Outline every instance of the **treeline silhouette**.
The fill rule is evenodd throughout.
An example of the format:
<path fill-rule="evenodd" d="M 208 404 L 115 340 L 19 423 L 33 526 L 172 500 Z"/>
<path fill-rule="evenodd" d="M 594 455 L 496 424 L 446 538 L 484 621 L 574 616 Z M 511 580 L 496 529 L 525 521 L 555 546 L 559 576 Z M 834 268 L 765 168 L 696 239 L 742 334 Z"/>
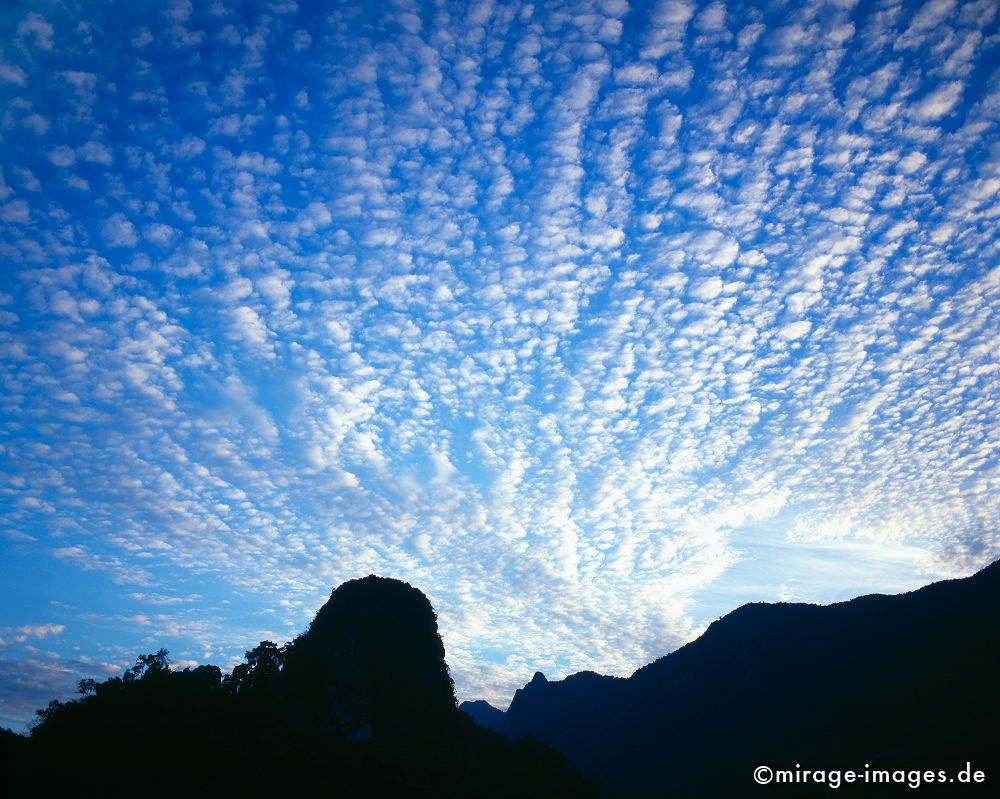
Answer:
<path fill-rule="evenodd" d="M 8 733 L 0 737 L 5 783 L 33 790 L 42 785 L 80 795 L 110 795 L 169 790 L 226 794 L 268 791 L 282 796 L 317 789 L 334 796 L 403 797 L 596 797 L 603 795 L 595 782 L 583 779 L 558 753 L 529 736 L 515 743 L 477 724 L 458 710 L 433 609 L 424 594 L 404 582 L 373 576 L 345 583 L 336 589 L 303 635 L 281 647 L 267 640 L 246 653 L 245 661 L 226 674 L 211 664 L 171 671 L 166 650 L 140 656 L 123 675 L 101 682 L 81 680 L 77 700 L 50 703 L 39 715 L 28 739 Z"/>
<path fill-rule="evenodd" d="M 372 576 L 340 585 L 303 635 L 283 646 L 261 641 L 229 675 L 212 665 L 172 672 L 165 649 L 141 656 L 120 678 L 80 682 L 80 698 L 41 709 L 30 738 L 0 733 L 0 769 L 7 785 L 33 791 L 42 784 L 79 795 L 115 795 L 147 789 L 292 794 L 317 790 L 336 796 L 395 797 L 598 797 L 602 787 L 632 798 L 697 799 L 717 797 L 782 796 L 811 799 L 843 792 L 853 797 L 930 796 L 996 796 L 1000 770 L 1000 692 L 1000 565 L 999 561 L 967 579 L 944 581 L 898 597 L 874 595 L 828 606 L 781 603 L 745 605 L 711 625 L 700 638 L 622 679 L 585 672 L 552 682 L 539 673 L 516 694 L 506 714 L 481 701 L 462 704 L 468 714 L 458 711 L 433 608 L 423 593 L 403 582 Z M 786 770 L 904 772 L 905 781 L 884 783 L 756 785 L 752 776 L 757 765 Z M 957 783 L 967 763 L 986 774 L 985 783 Z M 957 781 L 912 784 L 914 774 L 942 773 Z"/>

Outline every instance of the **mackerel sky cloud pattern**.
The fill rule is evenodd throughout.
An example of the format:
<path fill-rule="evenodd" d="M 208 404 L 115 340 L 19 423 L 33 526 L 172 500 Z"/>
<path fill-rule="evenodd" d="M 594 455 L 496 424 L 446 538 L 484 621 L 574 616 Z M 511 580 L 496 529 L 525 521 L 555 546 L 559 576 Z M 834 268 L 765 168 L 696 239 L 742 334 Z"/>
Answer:
<path fill-rule="evenodd" d="M 2 371 L 0 665 L 0 724 L 16 724 L 83 676 L 103 676 L 162 644 L 179 661 L 230 663 L 263 637 L 281 642 L 300 632 L 336 583 L 373 572 L 411 581 L 435 603 L 460 697 L 505 702 L 536 668 L 554 677 L 585 668 L 623 675 L 687 640 L 716 616 L 747 600 L 829 601 L 968 573 L 1000 555 L 997 354 L 1000 350 L 1000 81 L 996 2 L 626 3 L 295 3 L 273 3 L 13 2 L 0 11 L 0 367 Z"/>

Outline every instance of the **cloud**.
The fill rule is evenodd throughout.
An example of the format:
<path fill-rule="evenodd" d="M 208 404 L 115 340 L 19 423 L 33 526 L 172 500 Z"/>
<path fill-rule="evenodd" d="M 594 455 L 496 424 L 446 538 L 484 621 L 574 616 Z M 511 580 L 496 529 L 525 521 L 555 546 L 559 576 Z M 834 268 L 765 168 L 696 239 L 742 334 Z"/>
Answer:
<path fill-rule="evenodd" d="M 78 148 L 77 153 L 85 160 L 89 162 L 106 166 L 110 166 L 113 162 L 113 157 L 109 148 L 100 142 L 90 141 Z"/>
<path fill-rule="evenodd" d="M 269 332 L 266 325 L 257 312 L 247 306 L 241 306 L 233 310 L 232 315 L 234 332 L 251 344 L 264 345 L 267 341 Z"/>
<path fill-rule="evenodd" d="M 138 237 L 134 226 L 122 213 L 115 213 L 106 220 L 102 227 L 102 234 L 109 247 L 134 247 L 138 242 Z"/>
<path fill-rule="evenodd" d="M 50 70 L 38 72 L 35 20 L 0 71 L 13 93 L 3 172 L 0 241 L 5 262 L 0 334 L 3 373 L 5 542 L 30 572 L 80 575 L 108 589 L 104 598 L 61 578 L 45 588 L 64 603 L 90 602 L 107 627 L 82 616 L 63 634 L 132 652 L 137 636 L 176 633 L 185 658 L 234 657 L 263 637 L 294 636 L 337 582 L 374 571 L 408 579 L 433 598 L 461 693 L 503 703 L 535 668 L 554 676 L 584 667 L 624 674 L 697 633 L 704 592 L 745 565 L 755 535 L 802 553 L 826 546 L 846 563 L 868 547 L 929 576 L 969 571 L 999 553 L 993 438 L 997 282 L 989 267 L 997 233 L 996 96 L 978 76 L 993 53 L 987 16 L 946 2 L 859 15 L 847 3 L 774 9 L 763 16 L 747 5 L 664 1 L 647 8 L 612 1 L 514 12 L 486 3 L 418 19 L 403 8 L 370 10 L 363 28 L 344 5 L 318 24 L 292 3 L 259 10 L 177 3 L 126 31 L 110 11 L 87 5 L 94 39 L 53 26 Z M 761 573 L 737 599 L 807 594 L 804 586 Z"/>
<path fill-rule="evenodd" d="M 17 66 L 0 61 L 0 81 L 11 83 L 18 85 L 25 85 L 27 81 L 27 75 L 24 70 Z"/>
<path fill-rule="evenodd" d="M 22 224 L 27 224 L 30 219 L 30 207 L 26 201 L 18 199 L 7 203 L 0 207 L 0 221 Z"/>
<path fill-rule="evenodd" d="M 54 31 L 52 26 L 39 13 L 30 12 L 18 26 L 18 32 L 21 36 L 30 37 L 34 46 L 43 50 L 52 50 L 54 45 L 52 39 Z"/>
<path fill-rule="evenodd" d="M 64 632 L 66 628 L 65 625 L 57 624 L 45 624 L 41 625 L 24 625 L 17 627 L 10 627 L 0 628 L 0 631 L 5 635 L 14 635 L 13 640 L 18 643 L 22 643 L 29 638 L 36 638 L 43 639 L 50 635 L 58 635 Z"/>
<path fill-rule="evenodd" d="M 811 328 L 811 323 L 805 320 L 798 321 L 789 323 L 783 326 L 778 329 L 778 334 L 780 338 L 790 341 L 799 339 L 808 334 Z"/>
<path fill-rule="evenodd" d="M 61 145 L 50 149 L 47 153 L 47 159 L 54 165 L 60 167 L 69 167 L 75 162 L 76 156 L 72 148 Z"/>
<path fill-rule="evenodd" d="M 961 82 L 953 81 L 937 89 L 928 95 L 911 109 L 911 116 L 920 121 L 930 121 L 939 119 L 950 112 L 958 102 L 964 87 Z"/>

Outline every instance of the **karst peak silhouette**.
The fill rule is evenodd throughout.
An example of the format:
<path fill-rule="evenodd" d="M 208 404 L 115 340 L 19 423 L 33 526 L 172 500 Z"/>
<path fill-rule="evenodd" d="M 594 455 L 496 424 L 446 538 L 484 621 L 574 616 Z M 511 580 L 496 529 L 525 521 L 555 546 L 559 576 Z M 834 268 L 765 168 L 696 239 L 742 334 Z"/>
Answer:
<path fill-rule="evenodd" d="M 0 762 L 9 785 L 26 792 L 36 786 L 42 774 L 49 789 L 83 795 L 133 795 L 154 780 L 159 790 L 293 794 L 331 787 L 340 796 L 535 799 L 603 796 L 596 781 L 583 779 L 560 754 L 528 735 L 516 743 L 478 725 L 458 708 L 432 603 L 416 588 L 400 580 L 371 575 L 339 585 L 302 635 L 282 646 L 266 640 L 247 652 L 245 661 L 225 676 L 215 665 L 171 671 L 167 650 L 140 656 L 124 675 L 104 681 L 82 680 L 78 700 L 52 703 L 40 712 L 30 737 L 0 735 Z"/>

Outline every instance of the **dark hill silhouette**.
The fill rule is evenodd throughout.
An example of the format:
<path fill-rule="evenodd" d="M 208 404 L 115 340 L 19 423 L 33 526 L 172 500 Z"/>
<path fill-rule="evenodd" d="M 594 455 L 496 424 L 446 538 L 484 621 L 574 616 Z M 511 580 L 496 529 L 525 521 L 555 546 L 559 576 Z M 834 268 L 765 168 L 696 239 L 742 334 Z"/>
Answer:
<path fill-rule="evenodd" d="M 86 796 L 132 795 L 150 789 L 200 794 L 292 796 L 320 791 L 341 796 L 390 797 L 595 798 L 601 795 L 596 783 L 582 779 L 557 752 L 529 736 L 516 743 L 479 726 L 457 708 L 434 613 L 424 594 L 406 583 L 373 575 L 338 587 L 302 636 L 282 647 L 266 641 L 246 653 L 246 660 L 225 677 L 215 665 L 171 672 L 166 650 L 140 657 L 122 676 L 101 683 L 82 681 L 80 700 L 49 703 L 29 739 L 0 735 L 0 765 L 6 788 L 25 795 L 40 788 Z"/>
<path fill-rule="evenodd" d="M 289 647 L 284 671 L 299 707 L 322 729 L 343 732 L 354 738 L 405 735 L 437 725 L 454 714 L 456 702 L 435 615 L 428 599 L 417 589 L 402 581 L 372 575 L 342 584 L 319 611 L 307 631 Z"/>
<path fill-rule="evenodd" d="M 920 796 L 1000 795 L 1000 738 L 996 729 L 1000 718 L 1000 561 L 969 578 L 939 582 L 899 596 L 871 595 L 827 606 L 782 603 L 745 605 L 711 625 L 699 639 L 621 679 L 584 672 L 553 683 L 538 675 L 514 696 L 502 730 L 514 739 L 528 732 L 548 743 L 610 787 L 631 797 L 830 796 L 827 785 L 757 786 L 752 777 L 754 767 L 824 769 L 895 769 L 948 770 L 951 777 L 968 762 L 987 773 L 985 785 L 922 785 Z M 852 796 L 882 796 L 915 792 L 906 786 L 854 784 L 839 788 Z"/>
<path fill-rule="evenodd" d="M 499 732 L 503 726 L 505 714 L 502 710 L 494 707 L 484 700 L 463 701 L 459 706 L 459 710 L 466 714 L 478 725 Z"/>

